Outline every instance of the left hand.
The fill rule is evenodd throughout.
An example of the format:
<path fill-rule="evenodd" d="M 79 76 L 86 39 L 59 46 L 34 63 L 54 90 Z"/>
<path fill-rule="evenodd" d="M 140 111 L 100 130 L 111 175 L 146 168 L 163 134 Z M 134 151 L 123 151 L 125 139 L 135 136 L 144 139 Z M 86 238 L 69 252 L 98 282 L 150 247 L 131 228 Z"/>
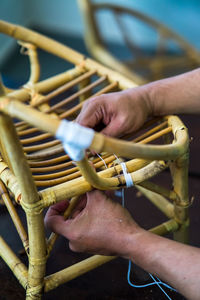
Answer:
<path fill-rule="evenodd" d="M 142 230 L 134 221 L 128 211 L 119 204 L 107 197 L 105 193 L 97 190 L 94 190 L 81 197 L 80 201 L 73 213 L 71 219 L 65 220 L 62 214 L 69 204 L 65 201 L 50 207 L 45 217 L 45 223 L 51 230 L 64 236 L 69 240 L 70 249 L 76 252 L 84 252 L 107 255 L 117 255 L 127 257 L 127 251 L 130 237 L 132 241 L 133 236 Z"/>

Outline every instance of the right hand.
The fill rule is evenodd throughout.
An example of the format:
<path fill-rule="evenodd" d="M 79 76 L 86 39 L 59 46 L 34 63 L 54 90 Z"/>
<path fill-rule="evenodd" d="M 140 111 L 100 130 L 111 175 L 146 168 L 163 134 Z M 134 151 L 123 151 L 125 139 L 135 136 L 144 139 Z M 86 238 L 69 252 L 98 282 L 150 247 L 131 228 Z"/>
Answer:
<path fill-rule="evenodd" d="M 102 123 L 106 127 L 100 132 L 106 135 L 114 137 L 120 137 L 126 134 L 132 133 L 140 127 L 145 121 L 150 114 L 151 116 L 151 108 L 148 99 L 148 95 L 146 92 L 146 85 L 141 87 L 133 88 L 124 91 L 101 95 L 90 99 L 85 102 L 81 111 L 76 121 L 81 125 L 87 127 L 94 128 L 98 125 Z"/>

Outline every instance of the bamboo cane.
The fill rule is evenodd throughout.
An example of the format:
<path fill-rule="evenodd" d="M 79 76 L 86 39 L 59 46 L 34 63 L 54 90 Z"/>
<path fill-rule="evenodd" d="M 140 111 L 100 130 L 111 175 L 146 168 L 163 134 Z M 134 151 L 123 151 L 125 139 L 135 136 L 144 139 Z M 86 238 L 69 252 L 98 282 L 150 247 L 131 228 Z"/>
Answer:
<path fill-rule="evenodd" d="M 28 272 L 26 267 L 14 253 L 7 244 L 1 236 L 0 237 L 0 255 L 7 264 L 14 274 L 19 281 L 22 286 L 26 289 L 28 282 L 27 277 L 28 279 Z"/>
<path fill-rule="evenodd" d="M 28 237 L 23 225 L 12 202 L 4 185 L 0 180 L 0 193 L 3 200 L 6 206 L 14 224 L 17 231 L 22 241 L 24 247 L 27 252 L 29 246 Z"/>
<path fill-rule="evenodd" d="M 28 277 L 27 300 L 39 299 L 41 295 L 44 282 L 44 278 L 46 263 L 46 243 L 45 239 L 43 218 L 42 211 L 36 211 L 32 208 L 39 199 L 38 194 L 31 175 L 30 170 L 26 161 L 16 133 L 15 129 L 11 120 L 8 116 L 1 114 L 0 117 L 0 130 L 1 138 L 7 150 L 8 156 L 12 164 L 13 170 L 15 174 L 18 179 L 22 194 L 23 206 L 26 210 L 27 223 L 28 227 L 29 239 L 29 262 Z"/>
<path fill-rule="evenodd" d="M 45 277 L 45 292 L 49 291 L 55 288 L 61 284 L 65 283 L 89 271 L 102 265 L 103 264 L 108 262 L 116 258 L 115 256 L 105 256 L 95 255 L 91 257 L 71 266 L 65 269 Z M 150 229 L 150 231 L 156 234 L 161 235 L 177 230 L 178 226 L 177 222 L 173 220 L 164 223 L 154 228 Z"/>

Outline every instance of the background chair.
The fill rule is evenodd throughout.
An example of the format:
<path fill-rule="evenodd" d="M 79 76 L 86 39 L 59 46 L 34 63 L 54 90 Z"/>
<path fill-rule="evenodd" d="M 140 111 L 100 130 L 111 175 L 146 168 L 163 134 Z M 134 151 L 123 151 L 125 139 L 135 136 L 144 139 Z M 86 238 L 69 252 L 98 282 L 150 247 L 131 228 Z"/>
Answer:
<path fill-rule="evenodd" d="M 85 28 L 85 42 L 88 50 L 95 59 L 130 78 L 139 84 L 143 84 L 147 82 L 182 73 L 197 67 L 200 65 L 200 53 L 183 38 L 159 22 L 136 10 L 121 6 L 105 3 L 97 3 L 92 0 L 78 0 L 79 6 L 83 17 Z M 106 40 L 105 32 L 102 31 L 101 26 L 102 23 L 106 24 L 109 31 L 109 21 L 115 22 L 115 28 L 118 33 L 120 46 L 119 50 L 116 44 L 112 46 L 110 42 Z M 136 40 L 137 31 L 141 32 L 144 31 L 151 37 L 152 44 L 150 49 L 142 45 Z"/>

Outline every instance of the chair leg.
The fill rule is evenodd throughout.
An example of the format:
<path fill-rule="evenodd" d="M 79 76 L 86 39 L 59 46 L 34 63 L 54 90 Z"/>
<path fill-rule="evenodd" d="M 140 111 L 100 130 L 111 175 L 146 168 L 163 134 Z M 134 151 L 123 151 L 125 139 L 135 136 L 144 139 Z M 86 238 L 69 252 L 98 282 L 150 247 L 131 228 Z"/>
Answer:
<path fill-rule="evenodd" d="M 188 153 L 184 155 L 175 162 L 173 164 L 172 169 L 171 167 L 174 186 L 174 190 L 178 196 L 178 199 L 174 205 L 174 211 L 175 219 L 180 225 L 179 229 L 174 233 L 174 240 L 184 243 L 188 244 L 189 242 L 189 218 L 188 211 L 190 203 L 189 204 L 188 189 Z"/>

